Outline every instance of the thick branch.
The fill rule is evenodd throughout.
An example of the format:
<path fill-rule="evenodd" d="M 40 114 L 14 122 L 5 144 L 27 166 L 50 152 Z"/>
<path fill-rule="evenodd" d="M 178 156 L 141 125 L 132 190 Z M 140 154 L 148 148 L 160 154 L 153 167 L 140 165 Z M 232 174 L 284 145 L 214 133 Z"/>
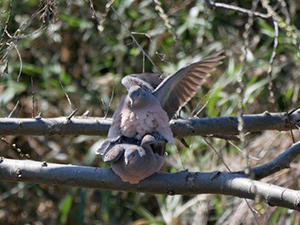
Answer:
<path fill-rule="evenodd" d="M 14 182 L 29 182 L 59 186 L 64 186 L 92 188 L 148 193 L 157 194 L 167 194 L 171 195 L 178 194 L 185 194 L 185 195 L 206 193 L 231 195 L 243 198 L 254 199 L 258 195 L 267 202 L 270 206 L 280 206 L 300 211 L 300 192 L 294 190 L 282 188 L 278 186 L 248 179 L 244 174 L 224 172 L 196 173 L 187 172 L 187 171 L 176 173 L 157 173 L 148 178 L 136 185 L 125 183 L 109 169 L 69 165 L 63 165 L 51 163 L 45 163 L 28 160 L 20 160 L 2 159 L 0 165 L 0 180 Z"/>
<path fill-rule="evenodd" d="M 18 118 L 0 118 L 0 135 L 52 135 L 56 134 L 61 135 L 106 135 L 111 123 L 111 119 L 95 118 L 81 118 L 77 117 L 69 119 L 64 117 L 57 118 L 28 118 L 24 119 Z M 180 119 L 170 121 L 172 130 L 175 136 L 180 138 L 181 137 L 199 135 L 203 135 L 203 136 L 212 134 L 216 135 L 227 135 L 238 134 L 238 122 L 237 117 L 219 117 L 215 118 Z M 243 116 L 244 122 L 244 132 L 255 132 L 267 130 L 283 130 L 296 129 L 296 125 L 300 126 L 300 112 L 299 110 L 290 115 L 291 124 L 290 124 L 286 113 L 269 113 L 246 115 Z"/>

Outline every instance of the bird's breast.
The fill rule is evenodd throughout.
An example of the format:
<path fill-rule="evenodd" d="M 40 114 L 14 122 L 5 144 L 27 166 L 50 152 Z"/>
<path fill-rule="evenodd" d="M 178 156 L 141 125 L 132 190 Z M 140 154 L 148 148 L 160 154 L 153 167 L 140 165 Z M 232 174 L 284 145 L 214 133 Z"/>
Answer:
<path fill-rule="evenodd" d="M 145 109 L 131 111 L 128 113 L 122 115 L 121 126 L 122 134 L 128 137 L 134 137 L 140 140 L 144 135 L 148 133 L 157 132 L 162 133 L 163 137 L 166 132 L 172 136 L 172 133 L 169 127 L 169 120 L 167 115 L 165 111 L 161 108 L 160 109 L 150 108 L 146 110 Z"/>

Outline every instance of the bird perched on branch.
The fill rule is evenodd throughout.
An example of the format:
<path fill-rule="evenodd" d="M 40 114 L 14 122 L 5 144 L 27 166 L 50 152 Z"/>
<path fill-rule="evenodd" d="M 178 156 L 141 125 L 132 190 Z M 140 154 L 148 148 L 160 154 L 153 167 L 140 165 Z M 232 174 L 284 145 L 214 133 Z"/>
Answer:
<path fill-rule="evenodd" d="M 112 169 L 117 174 L 125 181 L 132 183 L 137 183 L 141 180 L 146 178 L 156 172 L 159 171 L 164 162 L 163 157 L 166 141 L 173 143 L 175 142 L 169 125 L 169 121 L 180 108 L 182 107 L 193 97 L 205 80 L 220 62 L 224 57 L 221 52 L 181 69 L 174 74 L 165 78 L 157 74 L 149 73 L 129 75 L 122 79 L 122 84 L 127 88 L 128 93 L 122 100 L 114 113 L 112 124 L 108 133 L 108 140 L 104 141 L 96 152 L 98 154 L 103 154 L 102 158 L 104 162 L 111 162 Z"/>
<path fill-rule="evenodd" d="M 128 139 L 126 143 L 122 143 L 120 144 L 116 143 L 109 145 L 103 154 L 102 158 L 104 162 L 110 162 L 112 170 L 125 182 L 135 184 L 146 178 L 159 171 L 162 166 L 164 162 L 163 157 L 164 153 L 164 149 L 154 147 L 157 146 L 165 146 L 165 140 L 161 139 L 160 136 L 150 135 L 145 135 L 141 141 L 140 146 L 135 139 Z M 102 152 L 97 152 L 95 153 L 99 154 Z"/>
<path fill-rule="evenodd" d="M 149 134 L 155 132 L 159 134 L 170 143 L 175 143 L 173 135 L 169 125 L 169 121 L 179 109 L 185 105 L 196 93 L 205 80 L 215 68 L 217 66 L 222 63 L 221 61 L 224 57 L 221 52 L 181 69 L 174 74 L 165 78 L 157 74 L 150 73 L 142 74 L 134 74 L 126 76 L 122 80 L 122 84 L 128 89 L 128 94 L 123 99 L 114 113 L 112 124 L 108 133 L 108 138 L 116 138 L 124 136 L 141 140 L 145 134 Z"/>

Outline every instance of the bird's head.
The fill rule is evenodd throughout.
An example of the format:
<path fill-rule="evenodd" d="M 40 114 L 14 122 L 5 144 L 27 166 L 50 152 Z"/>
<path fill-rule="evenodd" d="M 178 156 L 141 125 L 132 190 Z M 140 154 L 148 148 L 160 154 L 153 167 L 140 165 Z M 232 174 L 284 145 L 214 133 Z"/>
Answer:
<path fill-rule="evenodd" d="M 147 95 L 147 91 L 146 91 L 142 88 L 138 86 L 133 86 L 129 89 L 128 94 L 130 105 L 132 107 L 138 107 L 143 105 L 146 101 L 145 102 Z"/>
<path fill-rule="evenodd" d="M 140 159 L 141 159 L 142 155 L 140 151 L 140 147 L 134 146 L 130 147 L 128 147 L 125 152 L 124 154 L 124 158 L 125 164 L 126 166 L 133 165 Z"/>

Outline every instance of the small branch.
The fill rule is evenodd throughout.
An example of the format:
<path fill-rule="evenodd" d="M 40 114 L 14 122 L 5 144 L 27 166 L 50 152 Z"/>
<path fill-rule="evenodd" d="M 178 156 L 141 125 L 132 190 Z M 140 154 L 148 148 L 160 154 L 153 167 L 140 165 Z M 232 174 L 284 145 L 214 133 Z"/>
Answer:
<path fill-rule="evenodd" d="M 5 34 L 7 33 L 8 27 L 9 22 L 11 18 L 12 8 L 12 0 L 10 0 L 9 3 L 8 15 L 6 19 L 6 21 L 3 29 L 3 33 L 1 35 L 0 40 L 0 51 L 2 47 L 1 46 L 2 44 L 4 47 L 4 43 L 2 43 L 4 39 Z M 3 11 L 2 13 L 4 13 Z"/>
<path fill-rule="evenodd" d="M 31 75 L 31 87 L 32 101 L 32 118 L 34 118 L 35 114 L 35 94 L 34 87 L 33 78 Z"/>
<path fill-rule="evenodd" d="M 232 172 L 228 165 L 227 164 L 224 160 L 223 158 L 219 153 L 209 141 L 206 140 L 208 139 L 204 138 L 204 140 L 211 149 L 213 149 L 213 150 L 217 155 L 220 160 L 224 165 L 229 172 Z"/>
<path fill-rule="evenodd" d="M 147 58 L 149 61 L 153 66 L 157 72 L 161 72 L 160 71 L 156 66 L 152 59 L 151 58 L 144 50 L 135 38 L 134 36 L 126 25 L 124 21 L 121 18 L 117 12 L 114 8 L 115 7 L 111 6 L 112 11 L 113 11 L 122 25 L 130 36 L 135 44 L 136 44 L 141 51 Z"/>
<path fill-rule="evenodd" d="M 297 158 L 300 154 L 300 141 L 291 146 L 291 147 L 282 153 L 273 160 L 265 164 L 261 165 L 251 168 L 250 173 L 250 175 L 254 177 L 254 179 L 261 179 L 270 175 L 276 172 L 286 168 L 290 168 L 290 163 Z"/>
<path fill-rule="evenodd" d="M 8 44 L 13 46 L 15 49 L 17 53 L 20 63 L 20 67 L 19 72 L 17 77 L 17 81 L 19 81 L 22 71 L 23 65 L 22 58 L 17 46 L 18 45 L 16 45 L 12 42 L 8 43 Z"/>
<path fill-rule="evenodd" d="M 181 194 L 185 195 L 210 193 L 211 194 L 222 194 L 234 196 L 242 198 L 254 199 L 258 196 L 271 206 L 280 206 L 300 211 L 300 193 L 297 191 L 261 182 L 248 179 L 244 174 L 225 172 L 217 172 L 193 173 L 185 171 L 177 173 L 157 173 L 135 185 L 125 183 L 110 169 L 70 165 L 64 165 L 26 160 L 15 160 L 2 158 L 0 162 L 0 181 L 13 182 L 30 182 L 34 183 L 61 186 L 78 187 L 104 189 L 132 192 L 141 192 L 145 193 L 174 195 Z"/>
<path fill-rule="evenodd" d="M 30 157 L 30 155 L 28 154 L 23 153 L 22 151 L 23 150 L 18 147 L 17 146 L 16 144 L 12 144 L 7 141 L 5 137 L 1 137 L 0 140 L 1 141 L 16 151 L 19 156 L 23 158 L 24 156 L 27 157 L 28 160 Z"/>
<path fill-rule="evenodd" d="M 106 119 L 110 108 L 111 106 L 112 101 L 114 96 L 114 90 L 113 88 L 111 95 L 108 105 L 106 109 L 105 116 L 104 114 L 104 119 Z"/>
<path fill-rule="evenodd" d="M 209 135 L 205 136 L 208 137 L 222 139 L 229 141 L 240 141 L 239 137 L 236 135 L 226 135 L 217 134 L 213 135 Z"/>
<path fill-rule="evenodd" d="M 253 13 L 253 14 L 255 17 L 259 17 L 265 19 L 267 19 L 271 17 L 272 16 L 268 14 L 264 14 L 257 12 L 252 12 L 251 10 L 246 9 L 239 7 L 226 4 L 223 3 L 213 2 L 209 0 L 205 0 L 206 4 L 211 8 L 222 8 L 235 11 L 241 13 L 251 15 Z"/>
<path fill-rule="evenodd" d="M 107 135 L 111 122 L 110 118 L 105 119 L 96 117 L 80 118 L 72 118 L 69 123 L 66 123 L 66 117 L 60 117 L 56 118 L 0 118 L 0 135 L 71 135 Z M 199 135 L 203 136 L 210 135 L 235 135 L 239 133 L 238 128 L 238 117 L 217 117 L 215 118 L 180 119 L 172 120 L 170 122 L 171 128 L 175 136 L 179 139 L 188 136 L 195 136 Z M 290 124 L 287 118 L 287 113 L 271 113 L 267 112 L 260 114 L 244 115 L 242 116 L 244 124 L 243 129 L 245 133 L 250 132 L 259 132 L 269 130 L 287 131 L 291 129 L 297 129 L 300 125 L 300 110 L 299 110 L 290 115 Z"/>
<path fill-rule="evenodd" d="M 69 104 L 71 109 L 74 111 L 73 105 L 68 95 L 68 94 L 65 89 L 61 81 L 59 79 L 59 83 L 62 89 Z"/>
<path fill-rule="evenodd" d="M 67 117 L 67 121 L 69 122 L 75 115 L 77 113 L 78 109 L 74 109 L 76 110 L 73 110 L 71 114 Z"/>
<path fill-rule="evenodd" d="M 10 118 L 13 114 L 15 110 L 16 110 L 19 104 L 20 100 L 18 100 L 11 112 L 9 114 L 7 118 Z"/>

